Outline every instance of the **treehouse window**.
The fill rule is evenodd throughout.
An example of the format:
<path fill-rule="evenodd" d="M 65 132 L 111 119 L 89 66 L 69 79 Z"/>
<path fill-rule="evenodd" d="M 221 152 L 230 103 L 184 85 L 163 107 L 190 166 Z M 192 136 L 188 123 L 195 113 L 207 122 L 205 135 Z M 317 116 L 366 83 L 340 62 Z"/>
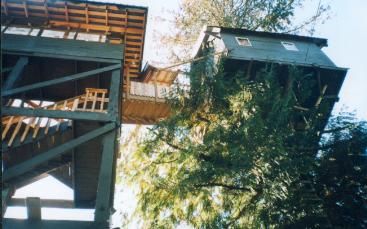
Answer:
<path fill-rule="evenodd" d="M 286 50 L 293 51 L 299 51 L 295 44 L 291 42 L 284 42 L 282 41 L 281 43 Z"/>
<path fill-rule="evenodd" d="M 242 46 L 252 46 L 250 40 L 248 38 L 242 37 L 236 37 L 236 39 L 239 45 Z"/>

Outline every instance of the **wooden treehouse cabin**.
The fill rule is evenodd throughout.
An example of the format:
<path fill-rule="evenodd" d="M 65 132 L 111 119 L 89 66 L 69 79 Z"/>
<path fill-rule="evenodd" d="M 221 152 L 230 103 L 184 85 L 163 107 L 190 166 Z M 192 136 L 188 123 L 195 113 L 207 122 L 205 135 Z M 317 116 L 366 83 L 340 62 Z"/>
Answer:
<path fill-rule="evenodd" d="M 148 8 L 107 3 L 66 0 L 1 0 L 1 32 L 2 126 L 3 216 L 7 206 L 20 202 L 28 208 L 28 220 L 3 219 L 3 228 L 108 228 L 108 221 L 113 208 L 114 176 L 118 150 L 119 130 L 122 123 L 143 124 L 152 124 L 169 115 L 169 108 L 164 99 L 177 73 L 147 65 L 141 72 Z M 42 178 L 46 174 L 50 174 L 74 190 L 74 200 L 65 205 L 65 201 L 31 199 L 15 201 L 11 198 L 14 190 Z M 94 222 L 58 221 L 41 220 L 39 207 L 63 207 L 67 206 L 73 208 L 95 208 Z"/>
<path fill-rule="evenodd" d="M 275 33 L 252 31 L 244 29 L 227 28 L 210 26 L 205 28 L 197 44 L 194 54 L 196 58 L 201 58 L 206 59 L 212 63 L 217 63 L 220 59 L 223 65 L 224 73 L 224 77 L 229 80 L 233 77 L 243 77 L 250 82 L 255 82 L 259 78 L 260 72 L 266 67 L 272 66 L 277 71 L 275 75 L 279 84 L 283 91 L 292 87 L 291 95 L 296 103 L 293 108 L 292 117 L 290 125 L 295 131 L 300 132 L 307 130 L 311 121 L 315 123 L 317 131 L 323 131 L 333 108 L 334 104 L 338 99 L 338 94 L 348 69 L 338 67 L 320 50 L 328 44 L 326 39 L 317 38 Z M 305 187 L 302 197 L 302 201 L 306 201 L 314 204 L 320 204 L 321 200 L 318 196 L 312 184 L 312 177 L 307 172 L 300 176 L 297 185 Z M 297 86 L 294 85 L 288 69 L 297 69 L 303 76 L 302 80 L 297 80 Z M 330 225 L 325 215 L 320 215 L 320 220 L 322 220 L 320 227 L 329 229 Z M 321 136 L 318 134 L 314 141 L 307 144 L 317 145 Z M 307 91 L 307 94 L 302 94 L 302 91 Z M 312 154 L 316 157 L 317 151 Z"/>
<path fill-rule="evenodd" d="M 214 56 L 213 61 L 223 60 L 223 67 L 228 78 L 240 72 L 250 81 L 256 80 L 256 76 L 261 69 L 270 64 L 275 64 L 282 73 L 282 77 L 278 80 L 285 89 L 289 81 L 288 72 L 289 66 L 295 66 L 308 76 L 299 87 L 311 87 L 311 96 L 302 102 L 295 93 L 293 96 L 298 103 L 294 108 L 297 117 L 294 124 L 296 129 L 302 129 L 306 128 L 311 118 L 315 118 L 304 114 L 311 109 L 317 109 L 323 107 L 319 112 L 317 119 L 320 119 L 319 130 L 323 129 L 329 117 L 335 102 L 338 101 L 338 94 L 347 72 L 347 68 L 341 68 L 336 66 L 321 49 L 327 46 L 327 39 L 286 34 L 254 31 L 243 29 L 209 26 L 204 28 L 194 50 L 194 55 L 196 59 L 207 55 Z"/>

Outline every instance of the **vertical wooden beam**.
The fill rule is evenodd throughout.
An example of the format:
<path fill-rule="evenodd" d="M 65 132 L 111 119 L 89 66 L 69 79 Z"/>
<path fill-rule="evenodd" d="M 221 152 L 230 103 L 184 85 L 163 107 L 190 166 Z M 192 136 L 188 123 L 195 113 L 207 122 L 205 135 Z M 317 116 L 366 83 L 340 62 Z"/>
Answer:
<path fill-rule="evenodd" d="M 5 213 L 7 208 L 8 204 L 7 204 L 14 192 L 14 188 L 12 187 L 5 188 L 5 186 L 2 190 L 2 215 L 3 217 Z"/>
<path fill-rule="evenodd" d="M 105 100 L 105 96 L 106 92 L 102 92 L 102 96 L 100 106 L 100 111 L 103 112 Z"/>
<path fill-rule="evenodd" d="M 88 4 L 86 4 L 85 13 L 86 24 L 88 25 L 89 23 L 88 6 Z M 89 27 L 87 27 L 86 31 L 89 32 Z"/>
<path fill-rule="evenodd" d="M 116 129 L 105 135 L 103 142 L 103 148 L 102 157 L 99 176 L 98 181 L 97 195 L 96 199 L 95 214 L 94 220 L 97 222 L 104 223 L 109 219 L 112 199 L 111 192 L 112 187 L 113 189 L 113 172 L 114 168 L 113 165 L 117 147 L 117 135 L 118 129 Z"/>
<path fill-rule="evenodd" d="M 9 129 L 12 124 L 14 117 L 15 116 L 11 116 L 6 125 L 5 129 L 3 129 L 2 136 L 2 140 L 4 140 L 6 136 L 8 131 L 9 131 Z"/>
<path fill-rule="evenodd" d="M 44 6 L 46 18 L 49 19 L 49 13 L 48 9 L 47 0 L 44 0 Z"/>
<path fill-rule="evenodd" d="M 128 100 L 130 96 L 130 82 L 129 69 L 129 65 L 124 65 L 125 69 L 124 70 L 126 77 L 127 81 L 127 85 L 126 98 Z"/>
<path fill-rule="evenodd" d="M 40 198 L 38 197 L 27 197 L 26 199 L 26 203 L 28 220 L 36 221 L 37 220 L 41 220 L 41 207 Z"/>
<path fill-rule="evenodd" d="M 23 5 L 26 18 L 28 18 L 29 17 L 27 4 L 26 0 L 23 0 Z"/>
<path fill-rule="evenodd" d="M 121 119 L 120 115 L 121 91 L 121 76 L 120 69 L 116 70 L 114 70 L 111 75 L 111 80 L 109 94 L 108 114 L 112 117 L 113 117 L 115 121 L 119 124 L 119 120 Z"/>
<path fill-rule="evenodd" d="M 7 80 L 2 88 L 3 90 L 7 90 L 12 88 L 20 78 L 20 76 L 24 68 L 28 63 L 28 57 L 20 57 L 11 72 L 10 72 Z"/>
<path fill-rule="evenodd" d="M 7 17 L 8 15 L 7 2 L 6 0 L 3 0 L 4 8 L 4 12 Z"/>
<path fill-rule="evenodd" d="M 19 120 L 17 125 L 8 143 L 9 148 L 12 144 L 14 140 L 20 129 L 22 124 L 25 117 L 23 115 Z"/>
<path fill-rule="evenodd" d="M 153 75 L 154 77 L 154 84 L 155 98 L 155 103 L 157 103 L 158 92 L 157 83 L 157 78 L 158 72 L 157 72 Z"/>

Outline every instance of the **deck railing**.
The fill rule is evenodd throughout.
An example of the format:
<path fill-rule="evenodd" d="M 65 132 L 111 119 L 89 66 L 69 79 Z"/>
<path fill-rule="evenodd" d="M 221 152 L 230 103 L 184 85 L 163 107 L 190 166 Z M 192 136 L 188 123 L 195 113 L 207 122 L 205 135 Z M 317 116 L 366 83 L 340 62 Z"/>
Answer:
<path fill-rule="evenodd" d="M 134 96 L 145 97 L 155 98 L 160 99 L 164 99 L 171 94 L 174 93 L 174 88 L 177 87 L 184 90 L 189 90 L 189 86 L 184 84 L 173 84 L 169 86 L 167 85 L 162 85 L 150 83 L 144 83 L 132 81 L 130 81 L 130 85 L 129 89 L 130 95 Z"/>

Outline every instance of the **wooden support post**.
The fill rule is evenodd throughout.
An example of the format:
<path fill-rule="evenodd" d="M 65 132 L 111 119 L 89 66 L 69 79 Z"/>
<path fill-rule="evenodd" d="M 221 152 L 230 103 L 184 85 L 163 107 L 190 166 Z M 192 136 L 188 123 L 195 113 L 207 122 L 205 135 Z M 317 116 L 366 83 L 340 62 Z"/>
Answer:
<path fill-rule="evenodd" d="M 12 124 L 14 117 L 15 116 L 11 116 L 7 123 L 5 128 L 2 133 L 2 140 L 4 140 L 8 131 L 9 131 L 9 129 Z"/>
<path fill-rule="evenodd" d="M 130 94 L 130 85 L 131 87 L 130 82 L 129 67 L 128 65 L 124 66 L 126 67 L 125 71 L 127 80 L 127 87 L 126 96 L 127 100 L 129 100 Z"/>
<path fill-rule="evenodd" d="M 48 152 L 41 153 L 24 162 L 20 163 L 15 166 L 11 167 L 8 169 L 3 171 L 3 182 L 25 173 L 29 171 L 35 167 L 56 157 L 61 155 L 70 150 L 84 143 L 104 134 L 116 128 L 115 123 L 109 123 L 104 126 L 97 129 L 89 132 L 79 137 L 69 141 L 61 145 L 55 147 L 47 151 Z"/>
<path fill-rule="evenodd" d="M 247 68 L 246 79 L 249 80 L 251 79 L 251 72 L 253 63 L 252 59 L 249 63 Z"/>
<path fill-rule="evenodd" d="M 157 74 L 158 73 L 154 74 L 154 85 L 155 99 L 155 103 L 157 103 L 158 94 L 157 81 Z"/>
<path fill-rule="evenodd" d="M 117 147 L 117 135 L 118 129 L 116 129 L 105 135 L 103 142 L 103 148 L 102 157 L 99 176 L 95 210 L 95 216 L 94 221 L 104 223 L 109 219 L 111 206 L 111 189 L 115 187 L 113 187 L 113 165 Z"/>
<path fill-rule="evenodd" d="M 41 207 L 40 198 L 38 197 L 28 197 L 26 198 L 26 202 L 27 212 L 28 220 L 36 221 L 37 220 L 41 220 Z"/>
<path fill-rule="evenodd" d="M 59 78 L 52 80 L 45 81 L 38 83 L 17 88 L 8 90 L 2 92 L 2 96 L 7 96 L 27 91 L 41 88 L 59 84 L 71 81 L 74 81 L 82 79 L 88 77 L 93 76 L 100 73 L 110 71 L 121 68 L 121 64 L 114 64 L 116 65 L 112 65 L 105 67 L 89 71 L 75 74 Z"/>
<path fill-rule="evenodd" d="M 14 189 L 11 187 L 7 187 L 9 188 L 3 188 L 2 191 L 2 215 L 3 217 L 5 213 L 8 205 L 8 200 L 10 199 L 14 192 Z"/>
<path fill-rule="evenodd" d="M 32 137 L 35 138 L 37 137 L 38 131 L 39 131 L 42 120 L 42 118 L 40 117 L 38 117 L 34 128 Z"/>
<path fill-rule="evenodd" d="M 100 105 L 100 111 L 103 112 L 105 100 L 105 96 L 106 92 L 102 92 L 102 97 Z"/>
<path fill-rule="evenodd" d="M 17 125 L 15 129 L 16 130 L 14 130 L 10 140 L 9 139 L 8 146 L 11 146 L 15 138 L 19 131 L 24 119 L 24 116 L 22 116 L 19 120 Z"/>
<path fill-rule="evenodd" d="M 114 120 L 112 121 L 117 121 L 119 124 L 119 121 L 121 117 L 120 112 L 121 94 L 121 77 L 120 70 L 116 70 L 112 72 L 111 77 L 111 81 L 109 93 L 109 94 L 108 115 Z"/>
<path fill-rule="evenodd" d="M 14 67 L 9 74 L 8 78 L 4 84 L 4 85 L 2 88 L 2 90 L 8 90 L 12 88 L 17 82 L 20 78 L 20 76 L 24 68 L 28 63 L 28 57 L 20 57 Z"/>
<path fill-rule="evenodd" d="M 33 118 L 30 118 L 27 125 L 25 130 L 24 131 L 22 136 L 20 140 L 20 142 L 23 142 L 25 139 L 28 133 L 30 128 L 33 124 L 35 120 L 35 117 L 31 117 Z"/>
<path fill-rule="evenodd" d="M 95 110 L 95 108 L 97 100 L 97 96 L 98 92 L 96 90 L 94 93 L 92 104 L 91 111 L 94 112 Z"/>

